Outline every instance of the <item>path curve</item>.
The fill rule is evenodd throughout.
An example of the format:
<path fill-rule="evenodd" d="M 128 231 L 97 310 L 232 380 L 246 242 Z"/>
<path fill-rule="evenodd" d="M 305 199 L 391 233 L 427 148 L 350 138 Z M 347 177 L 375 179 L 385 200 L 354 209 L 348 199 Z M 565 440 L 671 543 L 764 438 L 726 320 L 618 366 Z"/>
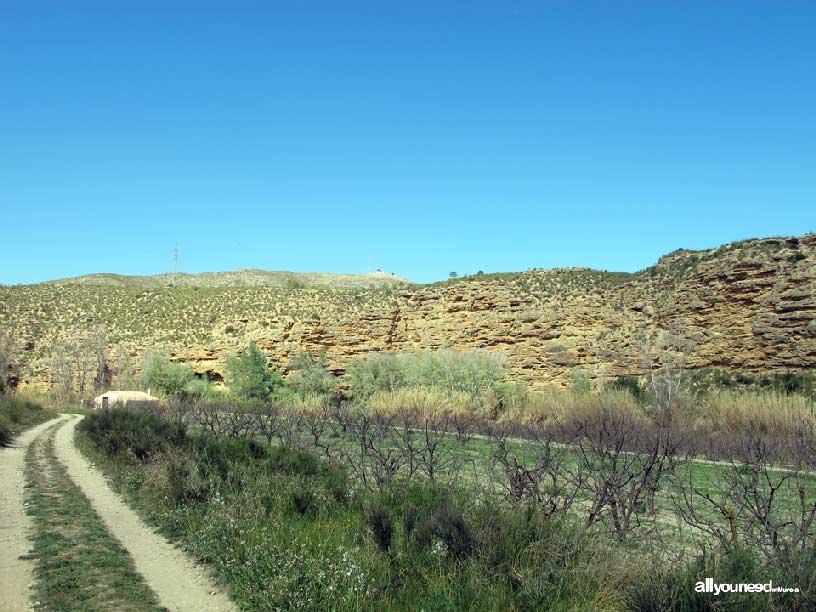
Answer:
<path fill-rule="evenodd" d="M 24 432 L 16 438 L 10 447 L 0 449 L 0 482 L 3 488 L 0 501 L 0 610 L 25 610 L 31 608 L 30 597 L 30 586 L 33 581 L 33 561 L 19 558 L 30 553 L 31 545 L 29 538 L 32 527 L 31 520 L 24 508 L 24 479 L 25 456 L 28 446 L 45 430 L 67 416 L 61 415 Z"/>
<path fill-rule="evenodd" d="M 237 612 L 237 607 L 230 601 L 224 592 L 211 581 L 205 569 L 194 564 L 184 553 L 146 526 L 138 516 L 109 486 L 101 474 L 79 453 L 74 444 L 75 427 L 82 417 L 71 416 L 59 429 L 55 438 L 55 450 L 58 458 L 65 465 L 72 480 L 79 486 L 90 501 L 92 506 L 109 530 L 131 554 L 137 570 L 156 594 L 161 604 L 174 612 Z"/>

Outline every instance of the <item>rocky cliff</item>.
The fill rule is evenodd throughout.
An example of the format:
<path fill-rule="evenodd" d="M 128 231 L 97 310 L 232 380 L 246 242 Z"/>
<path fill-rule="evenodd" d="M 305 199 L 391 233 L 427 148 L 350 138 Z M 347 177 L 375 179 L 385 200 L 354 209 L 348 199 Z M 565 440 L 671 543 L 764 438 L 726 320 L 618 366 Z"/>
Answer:
<path fill-rule="evenodd" d="M 53 382 L 62 356 L 95 337 L 100 358 L 106 359 L 113 374 L 132 366 L 146 350 L 160 350 L 216 381 L 222 378 L 226 357 L 253 339 L 268 354 L 272 364 L 283 369 L 299 350 L 325 351 L 329 367 L 340 375 L 352 357 L 371 351 L 451 348 L 456 350 L 479 349 L 505 352 L 512 377 L 538 385 L 566 384 L 574 367 L 581 367 L 591 376 L 613 376 L 643 371 L 643 338 L 656 330 L 670 330 L 685 337 L 694 348 L 688 367 L 711 366 L 749 372 L 774 372 L 813 369 L 816 359 L 816 233 L 799 237 L 749 240 L 702 251 L 680 250 L 665 256 L 654 266 L 636 274 L 610 273 L 578 268 L 473 276 L 422 286 L 399 282 L 354 286 L 308 285 L 270 286 L 255 281 L 238 286 L 209 286 L 197 281 L 174 287 L 153 283 L 105 282 L 96 276 L 93 282 L 62 282 L 0 288 L 0 326 L 15 340 L 10 374 L 21 384 L 46 387 Z"/>

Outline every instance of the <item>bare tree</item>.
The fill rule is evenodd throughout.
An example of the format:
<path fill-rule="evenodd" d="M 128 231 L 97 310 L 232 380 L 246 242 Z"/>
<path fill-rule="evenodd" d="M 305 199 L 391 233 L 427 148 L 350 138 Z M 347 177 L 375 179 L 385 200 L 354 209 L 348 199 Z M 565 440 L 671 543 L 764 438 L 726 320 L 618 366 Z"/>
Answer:
<path fill-rule="evenodd" d="M 379 411 L 358 410 L 347 410 L 338 415 L 342 422 L 342 426 L 351 436 L 354 442 L 348 445 L 342 444 L 338 446 L 339 458 L 367 488 L 382 490 L 395 479 L 405 463 L 405 457 L 394 436 L 395 416 Z"/>
<path fill-rule="evenodd" d="M 661 428 L 627 410 L 605 407 L 595 413 L 578 417 L 566 425 L 566 431 L 574 440 L 580 468 L 584 473 L 584 491 L 590 499 L 586 522 L 587 527 L 600 523 L 606 523 L 617 537 L 623 538 L 638 528 L 645 527 L 645 518 L 654 517 L 653 499 L 665 474 L 674 469 L 678 444 L 669 423 Z"/>
<path fill-rule="evenodd" d="M 547 517 L 566 514 L 572 507 L 580 491 L 585 487 L 584 470 L 581 464 L 574 464 L 569 460 L 570 451 L 555 441 L 556 435 L 552 429 L 540 424 L 531 424 L 524 427 L 524 450 L 510 436 L 514 427 L 498 424 L 490 430 L 489 436 L 495 447 L 493 465 L 498 466 L 500 474 L 496 480 L 503 494 L 515 504 L 533 504 Z M 534 454 L 529 453 L 529 443 L 534 445 Z"/>
<path fill-rule="evenodd" d="M 769 558 L 784 559 L 798 551 L 812 550 L 816 540 L 814 525 L 816 518 L 816 482 L 813 471 L 816 466 L 816 437 L 811 423 L 804 421 L 798 432 L 793 435 L 786 448 L 758 428 L 746 430 L 732 439 L 729 447 L 732 457 L 726 462 L 719 462 L 717 469 L 695 477 L 690 466 L 676 484 L 674 497 L 675 507 L 682 519 L 689 525 L 703 533 L 713 536 L 725 547 L 733 546 L 742 541 L 751 545 Z"/>
<path fill-rule="evenodd" d="M 14 354 L 16 342 L 12 334 L 6 330 L 0 330 L 0 394 L 6 393 L 8 386 L 8 379 L 12 372 Z"/>

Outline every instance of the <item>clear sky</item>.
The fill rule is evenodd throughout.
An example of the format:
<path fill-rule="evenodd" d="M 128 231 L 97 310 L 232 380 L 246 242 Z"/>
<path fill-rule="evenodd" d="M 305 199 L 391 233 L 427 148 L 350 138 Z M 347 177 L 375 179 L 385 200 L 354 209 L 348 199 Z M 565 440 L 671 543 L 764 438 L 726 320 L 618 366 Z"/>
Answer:
<path fill-rule="evenodd" d="M 1 0 L 0 11 L 0 283 L 24 283 L 94 272 L 153 274 L 171 270 L 173 245 L 180 243 L 180 271 L 193 272 L 249 268 L 366 273 L 370 256 L 384 270 L 424 283 L 458 274 L 573 265 L 634 272 L 675 248 L 706 248 L 743 238 L 816 232 L 816 3 L 779 0 L 676 2 L 417 1 L 111 2 Z"/>

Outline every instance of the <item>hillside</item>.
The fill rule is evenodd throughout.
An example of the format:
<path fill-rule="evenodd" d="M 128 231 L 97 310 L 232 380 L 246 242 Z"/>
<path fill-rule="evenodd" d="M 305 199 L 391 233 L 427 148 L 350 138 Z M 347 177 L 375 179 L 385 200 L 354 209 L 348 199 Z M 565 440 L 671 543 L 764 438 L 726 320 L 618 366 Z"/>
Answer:
<path fill-rule="evenodd" d="M 313 272 L 270 271 L 255 269 L 244 269 L 232 271 L 192 274 L 178 273 L 174 283 L 181 287 L 261 287 L 306 288 L 322 287 L 339 288 L 362 288 L 411 284 L 406 279 L 381 272 L 369 274 L 336 274 Z M 46 284 L 61 285 L 98 285 L 145 288 L 172 287 L 175 279 L 171 273 L 151 276 L 129 276 L 106 273 L 101 273 L 51 281 Z"/>
<path fill-rule="evenodd" d="M 26 286 L 0 287 L 0 324 L 15 340 L 13 369 L 21 384 L 47 387 L 79 338 L 104 340 L 104 357 L 113 373 L 133 368 L 147 350 L 157 349 L 193 365 L 196 371 L 219 381 L 228 355 L 253 340 L 268 354 L 273 365 L 283 368 L 299 350 L 326 351 L 329 367 L 340 375 L 353 356 L 375 350 L 401 351 L 447 347 L 459 350 L 478 348 L 505 352 L 513 378 L 543 385 L 567 383 L 575 366 L 595 377 L 639 373 L 643 367 L 641 337 L 655 330 L 671 328 L 695 345 L 689 367 L 711 366 L 749 372 L 776 372 L 816 367 L 816 233 L 797 238 L 773 238 L 749 240 L 702 251 L 678 250 L 661 258 L 656 265 L 633 275 L 574 268 L 471 276 L 420 287 L 389 276 L 371 286 L 352 286 L 339 282 L 321 282 L 328 276 L 252 271 L 185 276 L 178 287 L 167 286 L 168 277 L 120 277 L 101 275 Z"/>

